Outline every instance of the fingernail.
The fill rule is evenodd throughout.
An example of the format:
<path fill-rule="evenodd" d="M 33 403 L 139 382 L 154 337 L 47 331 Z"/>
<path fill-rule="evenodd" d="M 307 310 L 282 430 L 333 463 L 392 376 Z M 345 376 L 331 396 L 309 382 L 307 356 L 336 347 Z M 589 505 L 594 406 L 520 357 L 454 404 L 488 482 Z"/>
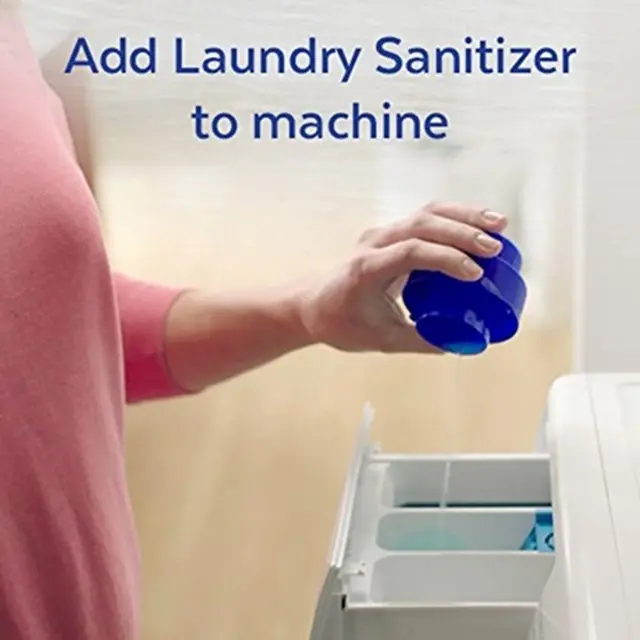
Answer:
<path fill-rule="evenodd" d="M 483 249 L 491 251 L 499 251 L 502 247 L 502 243 L 488 235 L 482 233 L 478 233 L 476 237 L 476 243 Z"/>
<path fill-rule="evenodd" d="M 471 277 L 478 278 L 482 275 L 483 271 L 481 267 L 474 261 L 470 259 L 465 259 L 462 266 L 465 272 Z"/>
<path fill-rule="evenodd" d="M 490 211 L 484 211 L 481 216 L 487 221 L 493 224 L 504 222 L 507 218 L 505 216 L 496 212 Z"/>

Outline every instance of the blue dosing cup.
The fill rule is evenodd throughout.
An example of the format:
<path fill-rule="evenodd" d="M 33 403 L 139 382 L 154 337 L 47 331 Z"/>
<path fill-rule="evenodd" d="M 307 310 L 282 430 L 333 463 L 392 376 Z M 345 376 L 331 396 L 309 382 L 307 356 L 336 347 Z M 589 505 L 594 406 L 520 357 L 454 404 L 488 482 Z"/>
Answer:
<path fill-rule="evenodd" d="M 424 340 L 443 351 L 460 355 L 476 355 L 485 351 L 490 344 L 505 342 L 517 333 L 527 293 L 525 282 L 520 274 L 522 259 L 519 251 L 513 243 L 500 234 L 490 234 L 502 242 L 503 247 L 499 255 L 489 259 L 472 256 L 485 272 L 481 279 L 473 282 L 461 281 L 439 272 L 418 270 L 411 273 L 402 291 L 402 299 L 419 334 Z"/>

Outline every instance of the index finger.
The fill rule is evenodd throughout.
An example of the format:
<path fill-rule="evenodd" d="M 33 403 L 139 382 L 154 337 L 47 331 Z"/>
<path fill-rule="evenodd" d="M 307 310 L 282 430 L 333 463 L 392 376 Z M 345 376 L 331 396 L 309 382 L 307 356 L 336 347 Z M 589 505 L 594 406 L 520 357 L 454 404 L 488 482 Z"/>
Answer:
<path fill-rule="evenodd" d="M 476 281 L 484 274 L 482 268 L 469 256 L 456 248 L 423 241 L 415 239 L 410 239 L 379 249 L 375 249 L 362 254 L 356 262 L 357 272 L 363 282 L 387 287 L 397 279 L 415 270 L 438 271 L 457 279 L 467 281 Z"/>

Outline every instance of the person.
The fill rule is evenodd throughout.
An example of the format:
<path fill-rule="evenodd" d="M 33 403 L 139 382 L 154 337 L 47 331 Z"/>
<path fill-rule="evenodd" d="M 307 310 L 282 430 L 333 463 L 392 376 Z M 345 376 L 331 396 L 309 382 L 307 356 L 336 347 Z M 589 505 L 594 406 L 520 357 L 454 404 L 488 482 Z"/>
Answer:
<path fill-rule="evenodd" d="M 478 279 L 482 272 L 471 255 L 494 256 L 501 247 L 486 231 L 502 231 L 507 223 L 505 216 L 476 207 L 453 203 L 430 204 L 403 220 L 365 232 L 346 261 L 330 273 L 255 292 L 216 293 L 170 288 L 112 273 L 101 235 L 96 201 L 80 169 L 64 107 L 46 83 L 18 13 L 0 2 L 0 582 L 0 639 L 5 640 L 133 640 L 138 633 L 139 561 L 136 537 L 126 483 L 123 449 L 123 420 L 125 404 L 195 393 L 297 350 L 320 343 L 350 352 L 438 353 L 419 337 L 395 301 L 393 290 L 412 269 L 440 270 L 464 281 Z"/>

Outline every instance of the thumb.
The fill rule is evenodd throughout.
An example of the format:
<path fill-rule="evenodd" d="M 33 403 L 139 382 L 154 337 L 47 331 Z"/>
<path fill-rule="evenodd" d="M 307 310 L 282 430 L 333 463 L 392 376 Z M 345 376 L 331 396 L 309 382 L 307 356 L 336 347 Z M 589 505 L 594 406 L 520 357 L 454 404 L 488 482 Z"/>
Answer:
<path fill-rule="evenodd" d="M 395 300 L 401 298 L 402 291 L 409 278 L 409 274 L 401 277 L 397 278 L 391 283 L 387 289 L 388 296 Z"/>

